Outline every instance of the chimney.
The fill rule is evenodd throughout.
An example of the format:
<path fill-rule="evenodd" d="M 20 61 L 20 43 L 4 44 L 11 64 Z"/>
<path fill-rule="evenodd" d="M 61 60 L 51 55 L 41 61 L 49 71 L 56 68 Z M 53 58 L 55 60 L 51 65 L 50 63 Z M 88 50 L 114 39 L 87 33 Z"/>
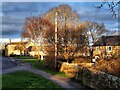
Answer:
<path fill-rule="evenodd" d="M 11 43 L 11 39 L 9 39 L 9 43 Z"/>
<path fill-rule="evenodd" d="M 21 42 L 23 42 L 23 38 L 21 38 Z"/>

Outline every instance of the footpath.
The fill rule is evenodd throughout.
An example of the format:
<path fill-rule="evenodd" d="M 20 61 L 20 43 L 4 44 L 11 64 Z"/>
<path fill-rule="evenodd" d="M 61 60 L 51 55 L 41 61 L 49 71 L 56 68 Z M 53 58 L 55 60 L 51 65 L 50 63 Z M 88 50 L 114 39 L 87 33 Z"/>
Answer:
<path fill-rule="evenodd" d="M 8 69 L 2 69 L 2 73 L 0 73 L 1 74 L 5 74 L 17 71 L 28 71 L 33 73 L 36 74 L 40 75 L 56 83 L 62 87 L 68 89 L 68 90 L 72 89 L 79 90 L 92 90 L 90 89 L 89 88 L 84 86 L 77 82 L 70 79 L 71 78 L 56 75 L 52 75 L 41 70 L 40 70 L 33 68 L 32 67 L 29 63 L 22 63 L 18 65 Z"/>

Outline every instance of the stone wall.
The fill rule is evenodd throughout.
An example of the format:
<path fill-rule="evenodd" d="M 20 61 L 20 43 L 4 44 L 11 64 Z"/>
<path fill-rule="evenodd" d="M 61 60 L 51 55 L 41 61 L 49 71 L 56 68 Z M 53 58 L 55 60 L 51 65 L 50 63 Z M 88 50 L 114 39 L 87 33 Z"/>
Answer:
<path fill-rule="evenodd" d="M 109 74 L 104 72 L 89 68 L 84 67 L 82 71 L 82 80 L 83 84 L 90 87 L 95 89 L 100 90 L 109 89 L 107 88 L 111 89 L 109 88 L 114 89 L 120 89 L 120 78 Z M 81 74 L 80 77 L 78 75 L 78 79 L 79 78 L 81 78 Z"/>
<path fill-rule="evenodd" d="M 114 89 L 112 88 L 116 89 L 120 89 L 120 78 L 116 76 L 114 76 L 104 72 L 90 68 L 90 66 L 93 64 L 88 63 L 87 65 L 86 63 L 80 64 L 75 64 L 63 63 L 61 68 L 60 71 L 65 73 L 71 76 L 72 77 L 76 78 L 78 80 L 82 81 L 84 85 L 98 90 L 102 90 L 106 89 L 110 88 L 108 89 Z"/>
<path fill-rule="evenodd" d="M 75 77 L 77 72 L 77 69 L 78 65 L 76 64 L 63 63 L 62 64 L 60 70 L 62 72 L 66 73 L 66 74 L 70 76 L 68 77 Z"/>
<path fill-rule="evenodd" d="M 83 69 L 83 67 L 89 67 L 93 64 L 91 63 L 83 63 L 79 64 L 73 63 L 64 63 L 66 62 L 62 63 L 60 70 L 62 72 L 66 73 L 66 74 L 70 76 L 68 77 L 77 77 L 78 73 L 78 71 Z"/>

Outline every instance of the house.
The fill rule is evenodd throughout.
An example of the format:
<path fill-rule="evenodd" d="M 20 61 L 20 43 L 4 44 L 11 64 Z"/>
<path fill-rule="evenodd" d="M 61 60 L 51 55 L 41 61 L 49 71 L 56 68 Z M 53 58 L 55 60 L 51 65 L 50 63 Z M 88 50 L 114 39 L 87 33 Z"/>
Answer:
<path fill-rule="evenodd" d="M 25 45 L 29 42 L 22 42 L 22 40 L 19 42 L 11 42 L 11 39 L 10 39 L 8 44 L 5 45 L 5 56 L 16 55 L 17 55 L 25 54 Z"/>
<path fill-rule="evenodd" d="M 42 60 L 44 57 L 45 56 L 49 53 L 51 53 L 51 48 L 53 51 L 53 47 L 49 46 L 50 45 L 45 45 L 37 46 L 32 42 L 29 40 L 28 40 L 25 42 L 22 41 L 22 38 L 20 42 L 11 42 L 11 39 L 10 39 L 8 44 L 5 45 L 5 56 L 16 55 L 29 55 L 34 57 L 37 56 L 37 58 L 39 54 L 40 55 Z"/>
<path fill-rule="evenodd" d="M 109 36 L 102 36 L 102 37 L 98 39 L 98 41 L 93 44 L 93 56 L 95 59 L 100 58 L 108 58 L 112 57 L 116 58 L 120 57 L 120 35 L 113 35 Z"/>
<path fill-rule="evenodd" d="M 30 47 L 26 48 L 26 50 L 30 56 L 34 56 L 34 57 L 39 55 L 40 54 L 41 56 L 42 53 L 41 46 L 35 47 L 37 46 L 28 46 Z"/>
<path fill-rule="evenodd" d="M 43 45 L 38 46 L 33 43 L 34 42 L 29 42 L 26 46 L 26 52 L 31 56 L 38 56 L 38 54 L 42 55 L 46 55 L 45 53 L 45 49 L 44 51 L 45 46 Z"/>

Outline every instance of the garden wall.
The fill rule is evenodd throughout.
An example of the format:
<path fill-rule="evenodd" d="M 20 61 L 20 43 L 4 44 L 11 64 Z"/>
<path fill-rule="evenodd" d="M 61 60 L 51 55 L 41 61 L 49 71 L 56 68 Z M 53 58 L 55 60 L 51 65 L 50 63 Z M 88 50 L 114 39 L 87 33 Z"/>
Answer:
<path fill-rule="evenodd" d="M 61 71 L 66 73 L 66 74 L 70 75 L 78 80 L 82 81 L 84 85 L 98 90 L 102 90 L 110 88 L 113 89 L 120 89 L 120 78 L 116 76 L 114 76 L 104 72 L 90 68 L 91 64 L 80 64 L 82 65 L 75 64 L 63 63 L 61 69 Z"/>
<path fill-rule="evenodd" d="M 71 77 L 75 77 L 75 76 L 77 72 L 77 64 L 72 64 L 66 63 L 62 63 L 60 70 L 62 72 L 63 72 Z"/>
<path fill-rule="evenodd" d="M 62 72 L 66 73 L 66 74 L 70 76 L 68 77 L 76 77 L 78 73 L 79 70 L 82 70 L 83 67 L 89 67 L 93 64 L 91 63 L 83 63 L 79 64 L 73 63 L 64 63 L 66 62 L 62 63 L 60 70 Z"/>
<path fill-rule="evenodd" d="M 89 68 L 84 67 L 82 71 L 83 72 L 82 75 L 82 80 L 83 84 L 92 88 L 94 88 L 100 90 L 106 89 L 110 88 L 115 89 L 119 88 L 120 90 L 120 78 L 116 76 L 111 75 L 104 72 Z"/>

